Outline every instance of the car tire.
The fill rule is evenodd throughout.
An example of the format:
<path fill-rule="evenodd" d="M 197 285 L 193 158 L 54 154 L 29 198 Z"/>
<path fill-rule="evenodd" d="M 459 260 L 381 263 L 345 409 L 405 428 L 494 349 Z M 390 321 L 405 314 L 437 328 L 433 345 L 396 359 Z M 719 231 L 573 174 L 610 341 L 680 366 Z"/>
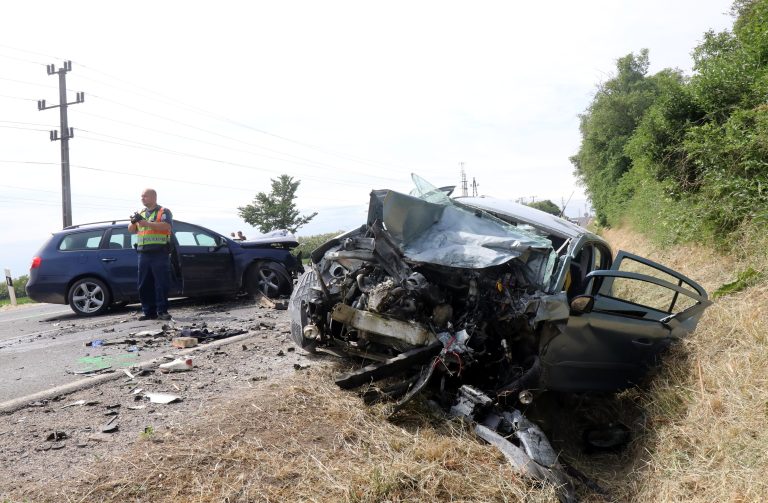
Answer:
<path fill-rule="evenodd" d="M 273 262 L 257 262 L 248 269 L 246 276 L 246 290 L 251 295 L 263 294 L 268 297 L 273 298 L 290 294 L 292 290 L 292 282 L 289 274 L 285 268 L 280 264 Z"/>
<path fill-rule="evenodd" d="M 77 315 L 84 316 L 95 316 L 103 313 L 109 308 L 111 301 L 111 296 L 107 287 L 100 279 L 89 277 L 79 279 L 73 283 L 69 290 L 67 298 L 71 308 Z"/>
<path fill-rule="evenodd" d="M 293 292 L 290 299 L 288 308 L 291 322 L 291 336 L 295 343 L 308 352 L 314 353 L 317 341 L 305 337 L 303 330 L 309 320 L 308 303 L 312 288 L 317 286 L 316 274 L 312 269 L 301 275 Z"/>

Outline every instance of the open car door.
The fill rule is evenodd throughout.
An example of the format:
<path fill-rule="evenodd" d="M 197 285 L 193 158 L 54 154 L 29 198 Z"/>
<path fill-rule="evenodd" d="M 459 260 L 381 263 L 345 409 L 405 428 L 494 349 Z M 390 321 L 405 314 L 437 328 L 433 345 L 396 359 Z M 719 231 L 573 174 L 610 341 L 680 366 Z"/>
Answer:
<path fill-rule="evenodd" d="M 660 355 L 675 341 L 683 337 L 694 329 L 704 309 L 711 304 L 704 289 L 692 280 L 679 273 L 647 259 L 620 250 L 610 270 L 595 270 L 586 275 L 589 282 L 585 295 L 575 298 L 567 325 L 542 341 L 540 352 L 542 368 L 542 385 L 548 389 L 563 391 L 609 391 L 622 389 L 638 383 L 658 361 Z"/>

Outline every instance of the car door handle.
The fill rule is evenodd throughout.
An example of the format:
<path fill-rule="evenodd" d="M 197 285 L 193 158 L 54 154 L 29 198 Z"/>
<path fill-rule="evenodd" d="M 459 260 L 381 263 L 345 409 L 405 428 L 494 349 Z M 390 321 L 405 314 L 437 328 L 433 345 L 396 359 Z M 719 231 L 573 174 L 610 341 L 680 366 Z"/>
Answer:
<path fill-rule="evenodd" d="M 182 257 L 189 258 L 193 258 L 197 255 L 193 254 L 182 254 Z"/>
<path fill-rule="evenodd" d="M 101 258 L 101 261 L 104 262 L 113 262 L 117 260 L 116 258 Z"/>
<path fill-rule="evenodd" d="M 645 338 L 638 338 L 632 340 L 632 343 L 638 346 L 647 347 L 649 347 L 653 345 L 653 341 L 651 339 Z"/>

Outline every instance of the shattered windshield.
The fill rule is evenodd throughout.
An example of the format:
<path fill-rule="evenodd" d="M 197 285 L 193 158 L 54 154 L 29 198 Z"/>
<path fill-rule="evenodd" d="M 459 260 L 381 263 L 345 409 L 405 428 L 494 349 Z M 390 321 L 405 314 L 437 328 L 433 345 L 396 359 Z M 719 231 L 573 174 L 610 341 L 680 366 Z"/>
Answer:
<path fill-rule="evenodd" d="M 535 283 L 543 286 L 548 284 L 554 263 L 554 256 L 551 240 L 503 221 L 486 212 L 468 208 L 449 198 L 446 192 L 436 187 L 417 175 L 413 174 L 414 188 L 409 195 L 389 191 L 383 201 L 383 218 L 386 228 L 399 243 L 406 257 L 414 261 L 451 267 L 480 269 L 502 264 L 514 259 L 525 264 L 529 278 Z"/>

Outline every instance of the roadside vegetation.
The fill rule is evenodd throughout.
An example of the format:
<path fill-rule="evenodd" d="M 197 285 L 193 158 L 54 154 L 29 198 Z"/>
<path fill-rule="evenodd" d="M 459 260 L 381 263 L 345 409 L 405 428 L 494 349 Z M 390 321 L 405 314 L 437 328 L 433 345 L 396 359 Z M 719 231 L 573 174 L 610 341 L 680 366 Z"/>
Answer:
<path fill-rule="evenodd" d="M 305 264 L 308 263 L 308 259 L 311 252 L 324 243 L 344 232 L 343 230 L 333 232 L 307 236 L 298 236 L 299 245 L 291 252 L 295 255 L 301 253 Z"/>
<path fill-rule="evenodd" d="M 616 75 L 599 86 L 593 101 L 581 118 L 582 143 L 578 153 L 572 157 L 576 175 L 583 183 L 592 202 L 599 225 L 616 226 L 626 222 L 660 243 L 718 243 L 727 248 L 740 236 L 764 229 L 768 222 L 768 14 L 768 0 L 737 0 L 733 5 L 734 24 L 732 31 L 704 33 L 702 44 L 692 50 L 694 74 L 688 77 L 675 69 L 665 69 L 649 76 L 650 54 L 645 50 L 618 59 Z"/>
<path fill-rule="evenodd" d="M 23 275 L 13 279 L 13 288 L 17 300 L 17 304 L 35 303 L 29 297 L 28 299 L 25 288 L 29 278 L 28 275 Z M 3 281 L 0 285 L 0 306 L 10 305 L 10 297 L 7 284 Z"/>
<path fill-rule="evenodd" d="M 733 5 L 734 25 L 730 32 L 704 34 L 703 43 L 693 50 L 694 74 L 690 77 L 670 68 L 648 76 L 650 54 L 645 50 L 618 59 L 616 76 L 600 85 L 590 106 L 581 117 L 582 145 L 572 161 L 595 207 L 599 230 L 615 247 L 653 258 L 699 281 L 716 301 L 704 314 L 695 333 L 670 353 L 667 364 L 648 390 L 631 390 L 624 394 L 644 410 L 644 420 L 622 472 L 626 478 L 619 484 L 609 481 L 616 469 L 607 466 L 600 478 L 628 501 L 768 501 L 768 387 L 768 285 L 765 280 L 768 267 L 768 104 L 768 0 L 737 0 Z"/>

